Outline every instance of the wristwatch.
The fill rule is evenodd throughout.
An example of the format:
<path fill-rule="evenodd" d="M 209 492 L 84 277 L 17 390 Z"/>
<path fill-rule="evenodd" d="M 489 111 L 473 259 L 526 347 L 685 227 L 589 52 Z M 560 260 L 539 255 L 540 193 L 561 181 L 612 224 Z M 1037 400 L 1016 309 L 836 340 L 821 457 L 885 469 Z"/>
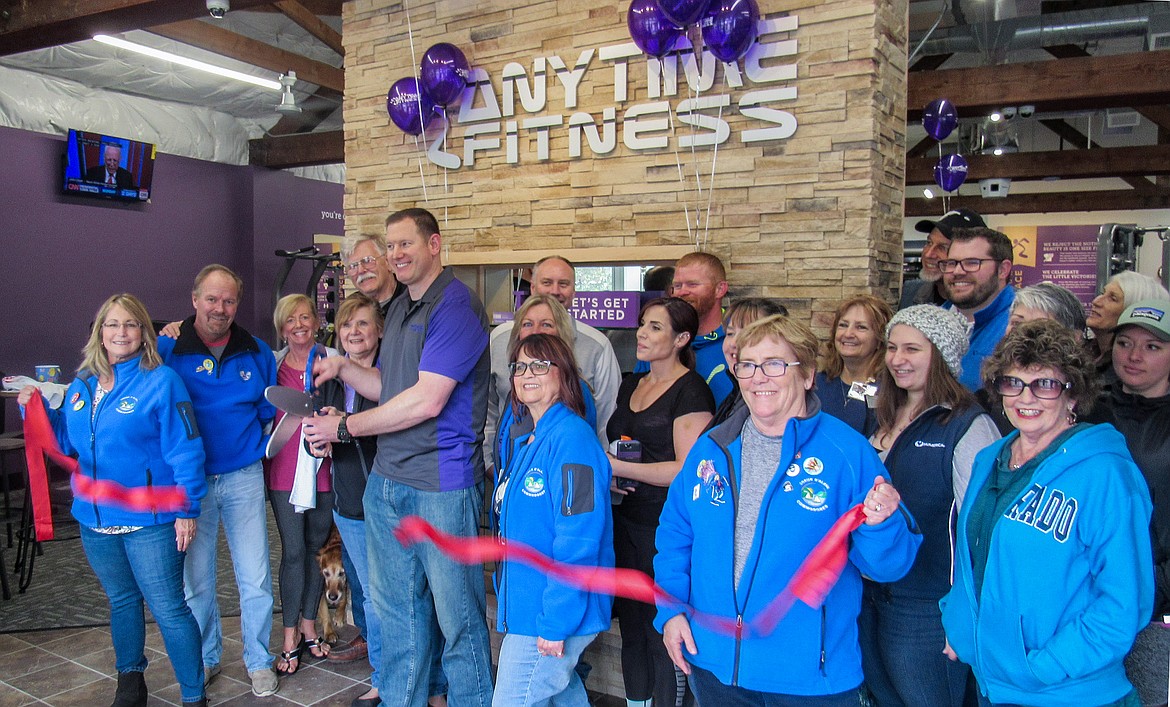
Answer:
<path fill-rule="evenodd" d="M 337 438 L 340 443 L 348 443 L 353 441 L 353 437 L 347 428 L 347 419 L 348 415 L 342 415 L 337 428 Z"/>

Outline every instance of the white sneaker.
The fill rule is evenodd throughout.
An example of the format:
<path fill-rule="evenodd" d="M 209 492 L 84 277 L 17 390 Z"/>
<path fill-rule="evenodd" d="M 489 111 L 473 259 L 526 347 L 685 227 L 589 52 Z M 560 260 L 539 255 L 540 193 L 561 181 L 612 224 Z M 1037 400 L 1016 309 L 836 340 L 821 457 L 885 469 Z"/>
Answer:
<path fill-rule="evenodd" d="M 204 672 L 204 687 L 208 686 L 214 679 L 217 676 L 221 673 L 221 669 L 220 665 L 212 665 L 214 666 L 205 667 Z"/>
<path fill-rule="evenodd" d="M 270 669 L 261 669 L 248 673 L 251 680 L 253 694 L 258 697 L 265 697 L 270 696 L 276 693 L 278 689 L 278 678 L 275 672 Z"/>

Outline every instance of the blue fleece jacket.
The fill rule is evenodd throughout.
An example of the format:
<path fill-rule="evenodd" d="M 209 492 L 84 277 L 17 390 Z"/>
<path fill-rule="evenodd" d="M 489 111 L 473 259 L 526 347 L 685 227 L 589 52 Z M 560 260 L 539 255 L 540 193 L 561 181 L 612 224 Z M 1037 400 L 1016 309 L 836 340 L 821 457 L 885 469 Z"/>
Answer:
<path fill-rule="evenodd" d="M 142 368 L 140 355 L 114 366 L 115 387 L 102 398 L 94 416 L 93 400 L 97 387 L 97 376 L 78 376 L 69 387 L 60 410 L 49 410 L 49 416 L 63 453 L 77 455 L 82 473 L 96 480 L 112 481 L 130 489 L 180 485 L 186 492 L 190 504 L 180 512 L 135 511 L 83 499 L 75 495 L 71 514 L 86 527 L 129 526 L 150 526 L 172 522 L 177 518 L 196 518 L 200 512 L 200 500 L 206 493 L 203 444 L 187 392 L 177 374 L 164 366 L 148 370 Z"/>
<path fill-rule="evenodd" d="M 969 346 L 961 361 L 961 370 L 959 381 L 973 393 L 983 387 L 980 370 L 984 359 L 991 355 L 1005 334 L 1015 296 L 1015 288 L 1009 285 L 1003 288 L 994 299 L 982 309 L 975 312 L 973 325 L 969 338 Z M 953 304 L 948 301 L 942 306 L 947 309 L 953 308 Z"/>
<path fill-rule="evenodd" d="M 662 588 L 699 611 L 750 624 L 788 583 L 802 562 L 840 516 L 863 499 L 884 467 L 866 440 L 843 422 L 822 412 L 814 392 L 806 396 L 807 417 L 789 420 L 785 428 L 780 461 L 762 501 L 754 535 L 738 587 L 733 580 L 733 542 L 740 481 L 741 432 L 749 413 L 745 407 L 698 439 L 671 486 L 656 537 L 655 578 Z M 796 603 L 769 635 L 736 637 L 715 632 L 692 620 L 690 625 L 698 652 L 687 660 L 713 673 L 722 683 L 756 691 L 794 695 L 829 695 L 856 688 L 862 680 L 857 621 L 861 604 L 861 572 L 878 581 L 896 581 L 910 569 L 921 540 L 908 513 L 896 513 L 878 526 L 863 525 L 852 533 L 849 562 L 821 608 Z M 654 626 L 660 631 L 679 608 L 660 604 Z"/>
<path fill-rule="evenodd" d="M 213 475 L 236 471 L 262 459 L 270 431 L 269 426 L 275 416 L 275 409 L 264 397 L 265 387 L 276 384 L 276 362 L 271 348 L 236 324 L 231 325 L 229 340 L 218 362 L 194 330 L 194 316 L 183 322 L 178 339 L 159 337 L 158 348 L 164 362 L 180 376 L 190 394 L 198 423 L 203 435 L 206 454 L 206 474 Z"/>
<path fill-rule="evenodd" d="M 496 501 L 499 505 L 498 533 L 503 542 L 521 542 L 561 563 L 590 567 L 614 566 L 613 533 L 609 491 L 611 467 L 592 426 L 558 402 L 545 413 L 533 429 L 531 417 L 513 419 L 509 405 L 500 429 Z M 554 641 L 608 630 L 611 622 L 612 596 L 585 592 L 548 579 L 544 573 L 518 562 L 502 562 L 496 570 L 495 583 L 498 604 L 497 630 Z"/>
<path fill-rule="evenodd" d="M 1153 601 L 1153 570 L 1149 531 L 1151 504 L 1145 482 L 1127 450 L 1124 438 L 1110 425 L 1102 423 L 1075 434 L 1036 468 L 1031 483 L 993 528 L 981 595 L 975 597 L 970 545 L 966 530 L 971 508 L 986 485 L 1002 448 L 1019 437 L 1016 432 L 983 450 L 976 457 L 969 489 L 959 516 L 954 586 L 940 604 L 948 641 L 961 660 L 971 665 L 980 687 L 993 703 L 1020 703 L 1038 707 L 1105 704 L 1123 697 L 1131 688 L 1122 663 L 1139 630 L 1148 623 Z"/>

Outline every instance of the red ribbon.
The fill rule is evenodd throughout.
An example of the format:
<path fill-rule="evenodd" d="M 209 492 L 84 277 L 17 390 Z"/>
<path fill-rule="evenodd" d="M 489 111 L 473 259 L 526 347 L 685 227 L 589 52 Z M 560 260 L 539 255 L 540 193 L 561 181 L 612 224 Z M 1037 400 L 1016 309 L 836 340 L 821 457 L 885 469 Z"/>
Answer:
<path fill-rule="evenodd" d="M 92 478 L 80 472 L 78 460 L 63 453 L 59 448 L 40 393 L 36 391 L 25 406 L 24 427 L 27 469 L 29 473 L 29 493 L 31 497 L 36 540 L 40 542 L 53 539 L 54 533 L 45 460 L 46 455 L 71 474 L 75 496 L 81 499 L 140 512 L 172 512 L 186 509 L 189 505 L 186 490 L 179 486 L 147 487 L 128 488 L 112 481 Z"/>
<path fill-rule="evenodd" d="M 623 597 L 650 604 L 656 603 L 678 608 L 693 621 L 719 633 L 736 635 L 736 619 L 698 611 L 665 591 L 643 572 L 629 569 L 581 566 L 557 562 L 529 546 L 513 541 L 504 544 L 491 537 L 466 538 L 443 533 L 418 516 L 404 517 L 394 532 L 399 542 L 408 547 L 419 542 L 430 541 L 447 556 L 464 564 L 481 564 L 485 562 L 512 561 L 523 563 L 566 585 L 584 591 Z M 771 633 L 797 599 L 814 608 L 819 607 L 840 576 L 847 562 L 849 534 L 864 521 L 863 508 L 859 503 L 837 520 L 829 531 L 802 563 L 784 590 L 744 627 L 742 635 L 765 636 Z"/>

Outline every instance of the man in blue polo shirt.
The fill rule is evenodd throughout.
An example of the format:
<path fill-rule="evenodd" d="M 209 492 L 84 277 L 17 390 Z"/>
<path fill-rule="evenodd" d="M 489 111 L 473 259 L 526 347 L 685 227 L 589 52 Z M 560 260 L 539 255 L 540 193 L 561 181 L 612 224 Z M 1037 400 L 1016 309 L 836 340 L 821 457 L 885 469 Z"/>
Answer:
<path fill-rule="evenodd" d="M 1015 289 L 1007 284 L 1013 265 L 1013 247 L 1011 241 L 1005 234 L 988 228 L 978 228 L 954 229 L 947 258 L 939 261 L 948 300 L 943 306 L 956 309 L 972 323 L 969 349 L 962 359 L 960 382 L 973 392 L 982 388 L 980 371 L 983 360 L 992 353 L 1005 334 L 1015 296 Z"/>
<path fill-rule="evenodd" d="M 184 578 L 186 599 L 200 627 L 206 683 L 219 673 L 223 646 L 216 587 L 216 544 L 221 522 L 229 545 L 240 596 L 243 657 L 255 695 L 262 697 L 276 693 L 278 684 L 269 647 L 274 603 L 269 559 L 265 486 L 261 462 L 268 437 L 266 430 L 276 411 L 264 398 L 265 387 L 276 384 L 276 362 L 271 348 L 234 322 L 243 288 L 241 279 L 226 266 L 212 264 L 204 268 L 196 277 L 192 297 L 195 315 L 180 323 L 177 337 L 160 336 L 157 344 L 163 361 L 180 375 L 189 392 L 205 445 L 208 490 L 185 561 Z"/>
<path fill-rule="evenodd" d="M 339 377 L 367 398 L 381 401 L 376 409 L 348 415 L 322 415 L 304 423 L 309 442 L 347 440 L 354 436 L 378 435 L 378 454 L 363 498 L 371 591 L 383 631 L 382 673 L 384 685 L 394 687 L 381 693 L 381 700 L 409 707 L 423 707 L 427 698 L 430 655 L 441 648 L 450 704 L 490 706 L 492 695 L 491 660 L 485 616 L 486 612 L 482 567 L 454 562 L 427 543 L 406 550 L 392 536 L 402 516 L 419 515 L 443 532 L 466 537 L 476 536 L 482 503 L 484 468 L 482 447 L 489 381 L 488 324 L 481 301 L 440 260 L 441 238 L 435 218 L 424 209 L 408 209 L 392 214 L 385 222 L 390 270 L 407 290 L 389 303 L 380 358 L 383 370 L 363 369 L 340 356 L 318 363 L 316 383 Z M 431 632 L 437 617 L 445 646 L 434 646 Z M 359 707 L 372 707 L 377 701 L 363 701 Z"/>

